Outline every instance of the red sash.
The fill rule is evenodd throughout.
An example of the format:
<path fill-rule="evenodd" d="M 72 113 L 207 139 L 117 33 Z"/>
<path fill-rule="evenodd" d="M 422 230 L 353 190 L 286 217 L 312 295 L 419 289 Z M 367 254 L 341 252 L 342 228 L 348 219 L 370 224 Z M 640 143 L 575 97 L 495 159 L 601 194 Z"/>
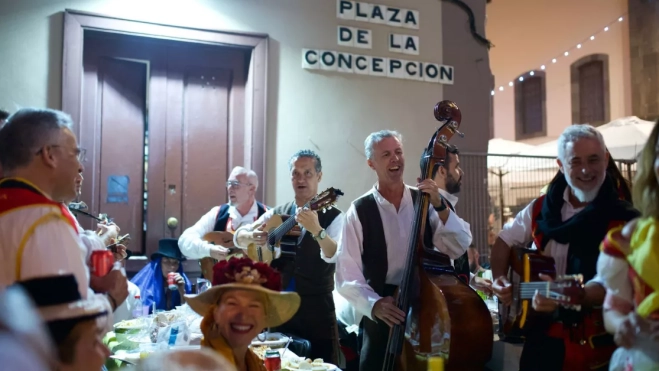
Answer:
<path fill-rule="evenodd" d="M 77 228 L 72 216 L 68 211 L 65 205 L 51 200 L 42 194 L 32 190 L 28 189 L 8 187 L 9 188 L 0 188 L 0 215 L 18 209 L 29 206 L 35 206 L 39 205 L 48 206 L 54 206 L 58 208 L 62 214 L 77 233 Z"/>

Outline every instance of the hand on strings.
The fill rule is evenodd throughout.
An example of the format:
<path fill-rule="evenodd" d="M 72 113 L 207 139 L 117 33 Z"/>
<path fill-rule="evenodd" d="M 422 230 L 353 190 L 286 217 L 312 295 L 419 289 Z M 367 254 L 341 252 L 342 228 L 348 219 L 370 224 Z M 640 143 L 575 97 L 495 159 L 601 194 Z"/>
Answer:
<path fill-rule="evenodd" d="M 542 312 L 549 313 L 554 311 L 559 307 L 557 302 L 546 297 L 541 295 L 537 289 L 533 297 L 532 304 L 533 309 L 538 312 Z M 539 274 L 539 278 L 543 281 L 549 282 L 553 282 L 553 280 L 549 275 Z"/>
<path fill-rule="evenodd" d="M 440 195 L 438 187 L 434 180 L 429 178 L 422 181 L 420 178 L 417 178 L 418 184 L 416 185 L 419 190 L 424 193 L 428 194 L 430 197 L 430 202 L 434 207 L 438 208 L 442 206 L 443 202 L 442 196 Z"/>
<path fill-rule="evenodd" d="M 372 317 L 375 317 L 381 320 L 391 327 L 394 325 L 400 324 L 404 322 L 406 317 L 405 313 L 396 306 L 394 302 L 394 298 L 389 296 L 390 297 L 385 297 L 377 301 L 374 305 L 372 311 Z"/>
<path fill-rule="evenodd" d="M 264 246 L 267 242 L 268 236 L 268 232 L 264 231 L 265 227 L 265 224 L 263 224 L 257 228 L 253 231 L 251 232 L 251 236 L 250 238 L 252 243 L 253 243 L 260 246 Z"/>
<path fill-rule="evenodd" d="M 507 306 L 511 304 L 512 300 L 512 285 L 505 276 L 501 276 L 494 281 L 492 285 L 492 291 L 497 297 L 501 303 Z"/>
<path fill-rule="evenodd" d="M 210 249 L 210 257 L 216 260 L 225 260 L 229 251 L 227 248 L 220 246 L 215 245 L 211 245 L 209 249 Z"/>
<path fill-rule="evenodd" d="M 295 220 L 306 230 L 315 235 L 321 231 L 322 229 L 319 222 L 317 212 L 311 210 L 307 208 L 298 208 L 296 212 Z"/>

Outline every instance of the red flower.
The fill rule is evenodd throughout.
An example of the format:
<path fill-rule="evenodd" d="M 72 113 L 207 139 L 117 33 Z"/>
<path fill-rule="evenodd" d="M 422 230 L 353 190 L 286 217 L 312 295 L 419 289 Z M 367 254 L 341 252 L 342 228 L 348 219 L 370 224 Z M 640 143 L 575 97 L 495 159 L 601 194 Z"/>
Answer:
<path fill-rule="evenodd" d="M 251 270 L 256 270 L 259 274 L 261 278 L 265 278 L 266 282 L 260 284 L 264 287 L 276 291 L 281 291 L 281 278 L 279 273 L 268 265 L 263 263 L 255 262 L 248 258 L 238 258 L 232 257 L 231 259 L 218 262 L 213 268 L 213 286 L 236 282 L 235 279 L 236 274 L 243 272 L 243 268 L 247 267 Z"/>

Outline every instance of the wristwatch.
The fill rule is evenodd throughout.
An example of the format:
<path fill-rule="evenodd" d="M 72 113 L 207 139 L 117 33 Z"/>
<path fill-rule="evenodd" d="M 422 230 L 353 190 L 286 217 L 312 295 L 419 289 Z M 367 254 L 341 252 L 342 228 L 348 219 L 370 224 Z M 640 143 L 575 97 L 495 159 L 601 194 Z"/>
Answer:
<path fill-rule="evenodd" d="M 325 229 L 321 229 L 317 236 L 312 235 L 315 241 L 322 240 L 325 238 L 326 238 L 327 234 Z"/>

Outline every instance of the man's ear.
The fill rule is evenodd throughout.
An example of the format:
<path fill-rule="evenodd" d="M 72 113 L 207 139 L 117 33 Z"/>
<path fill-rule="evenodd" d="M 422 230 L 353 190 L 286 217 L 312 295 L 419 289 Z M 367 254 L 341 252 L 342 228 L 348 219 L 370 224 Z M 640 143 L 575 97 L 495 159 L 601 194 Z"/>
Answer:
<path fill-rule="evenodd" d="M 375 170 L 375 169 L 373 165 L 373 161 L 372 163 L 371 159 L 367 159 L 367 164 L 371 169 Z"/>
<path fill-rule="evenodd" d="M 318 181 L 319 183 L 322 179 L 322 175 L 323 175 L 322 171 L 318 173 Z"/>
<path fill-rule="evenodd" d="M 52 153 L 52 148 L 54 147 L 46 146 L 45 146 L 40 153 L 40 156 L 42 160 L 46 165 L 47 166 L 52 168 L 56 167 L 57 160 L 55 158 Z"/>
<path fill-rule="evenodd" d="M 556 160 L 556 161 L 559 167 L 559 169 L 563 174 L 564 172 L 564 170 L 562 162 L 558 157 Z"/>

